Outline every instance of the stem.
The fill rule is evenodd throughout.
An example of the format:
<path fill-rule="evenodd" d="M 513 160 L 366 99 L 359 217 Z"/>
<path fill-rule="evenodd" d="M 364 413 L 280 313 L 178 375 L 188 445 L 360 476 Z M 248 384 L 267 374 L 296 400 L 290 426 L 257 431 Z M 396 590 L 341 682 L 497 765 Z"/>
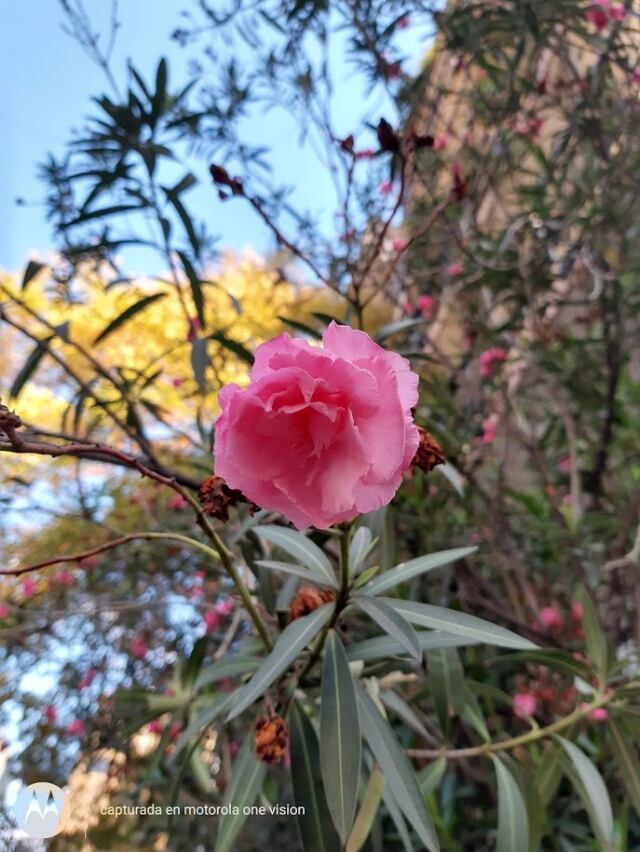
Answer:
<path fill-rule="evenodd" d="M 522 735 L 498 742 L 486 743 L 478 746 L 454 750 L 443 749 L 409 749 L 406 753 L 411 757 L 427 758 L 432 759 L 442 757 L 449 759 L 459 759 L 490 755 L 499 752 L 530 744 L 551 736 L 588 716 L 592 711 L 608 704 L 615 696 L 615 691 L 598 693 L 591 703 L 580 706 L 567 716 L 543 728 L 539 728 L 529 731 Z"/>

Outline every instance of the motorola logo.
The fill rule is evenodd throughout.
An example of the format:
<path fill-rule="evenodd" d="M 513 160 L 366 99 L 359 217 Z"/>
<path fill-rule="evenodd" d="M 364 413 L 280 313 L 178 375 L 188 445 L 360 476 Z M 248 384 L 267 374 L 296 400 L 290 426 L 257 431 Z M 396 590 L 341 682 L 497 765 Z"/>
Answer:
<path fill-rule="evenodd" d="M 54 836 L 59 832 L 59 823 L 64 797 L 64 791 L 56 785 L 46 782 L 36 782 L 23 789 L 17 796 L 14 810 L 18 827 L 31 837 L 36 838 L 46 838 Z"/>

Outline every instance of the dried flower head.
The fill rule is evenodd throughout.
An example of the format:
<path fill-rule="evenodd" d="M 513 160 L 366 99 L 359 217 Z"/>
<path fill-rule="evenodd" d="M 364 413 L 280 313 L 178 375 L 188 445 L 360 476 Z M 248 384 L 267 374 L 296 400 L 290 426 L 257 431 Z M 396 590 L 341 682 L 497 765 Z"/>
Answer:
<path fill-rule="evenodd" d="M 277 715 L 259 719 L 255 723 L 255 755 L 260 760 L 269 763 L 277 762 L 284 756 L 288 741 L 288 731 L 284 719 Z"/>
<path fill-rule="evenodd" d="M 326 589 L 322 590 L 314 587 L 306 586 L 302 586 L 299 590 L 291 602 L 289 609 L 292 621 L 309 614 L 325 604 L 335 600 L 335 592 L 330 589 Z"/>

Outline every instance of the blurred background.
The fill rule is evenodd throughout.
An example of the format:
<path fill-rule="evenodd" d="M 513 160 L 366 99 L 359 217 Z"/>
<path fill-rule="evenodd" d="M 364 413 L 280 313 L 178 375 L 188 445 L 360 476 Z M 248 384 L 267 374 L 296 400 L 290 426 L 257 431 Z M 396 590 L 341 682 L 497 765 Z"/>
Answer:
<path fill-rule="evenodd" d="M 44 778 L 74 790 L 74 806 L 49 849 L 205 849 L 212 833 L 208 820 L 100 816 L 100 808 L 114 802 L 220 801 L 243 731 L 240 722 L 210 731 L 188 761 L 177 759 L 187 717 L 178 699 L 184 662 L 203 635 L 215 660 L 252 633 L 229 588 L 187 547 L 148 540 L 82 557 L 116 537 L 146 529 L 186 533 L 194 526 L 185 500 L 93 444 L 111 448 L 194 491 L 211 472 L 217 392 L 226 382 L 245 382 L 256 345 L 284 331 L 316 341 L 332 318 L 361 328 L 409 359 L 423 381 L 416 419 L 442 444 L 448 462 L 431 473 L 410 472 L 393 504 L 376 515 L 382 565 L 466 543 L 480 545 L 476 557 L 416 581 L 412 597 L 469 610 L 582 660 L 585 636 L 578 584 L 590 589 L 618 671 L 631 678 L 638 672 L 640 528 L 640 325 L 639 318 L 640 16 L 636 4 L 571 0 L 262 1 L 32 0 L 3 6 L 0 234 L 0 401 L 19 416 L 33 453 L 0 439 L 0 567 L 7 572 L 69 553 L 80 556 L 29 573 L 0 576 L 0 789 L 0 834 L 7 849 L 35 848 L 16 829 L 10 807 L 20 786 Z M 463 657 L 471 689 L 486 703 L 493 732 L 526 730 L 517 700 L 543 725 L 568 712 L 580 698 L 568 673 L 540 665 L 500 666 L 471 648 Z M 483 772 L 462 762 L 443 770 L 436 794 L 427 775 L 424 786 L 445 850 L 491 850 L 496 803 Z M 597 720 L 575 732 L 603 768 L 614 804 L 618 849 L 640 849 L 637 711 L 625 715 L 630 762 L 611 748 L 611 732 Z M 539 797 L 540 827 L 532 849 L 598 850 L 580 803 L 560 781 Z M 247 507 L 234 508 L 224 534 L 243 551 L 245 576 L 276 614 L 277 593 L 255 569 Z M 234 849 L 299 849 L 292 819 L 251 821 Z M 469 734 L 462 707 L 438 708 L 437 695 L 413 696 L 428 728 L 464 745 Z M 402 849 L 403 839 L 380 828 L 365 848 Z M 51 458 L 41 446 L 86 446 L 77 457 Z M 286 767 L 277 767 L 267 785 L 287 790 Z"/>

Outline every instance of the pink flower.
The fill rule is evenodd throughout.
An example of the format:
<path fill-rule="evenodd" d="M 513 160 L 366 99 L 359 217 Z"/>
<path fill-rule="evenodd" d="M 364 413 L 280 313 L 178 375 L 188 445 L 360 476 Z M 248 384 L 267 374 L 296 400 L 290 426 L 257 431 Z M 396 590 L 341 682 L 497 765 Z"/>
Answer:
<path fill-rule="evenodd" d="M 37 587 L 35 581 L 31 577 L 27 577 L 22 580 L 21 586 L 22 593 L 25 599 L 32 597 L 35 593 Z"/>
<path fill-rule="evenodd" d="M 181 494 L 177 493 L 172 495 L 169 501 L 169 508 L 176 511 L 180 511 L 186 507 L 187 502 Z"/>
<path fill-rule="evenodd" d="M 54 582 L 61 585 L 66 586 L 70 586 L 74 584 L 75 580 L 74 574 L 67 570 L 62 570 L 57 573 L 53 578 Z"/>
<path fill-rule="evenodd" d="M 136 659 L 144 659 L 148 652 L 148 647 L 146 642 L 144 638 L 140 637 L 134 637 L 131 648 L 133 654 Z"/>
<path fill-rule="evenodd" d="M 227 599 L 220 601 L 215 604 L 214 609 L 220 617 L 224 618 L 229 616 L 233 612 L 234 608 L 234 603 L 231 598 L 227 598 Z"/>
<path fill-rule="evenodd" d="M 417 305 L 423 317 L 428 319 L 432 318 L 435 311 L 436 304 L 434 298 L 428 295 L 423 295 L 418 298 Z"/>
<path fill-rule="evenodd" d="M 69 735 L 76 735 L 81 736 L 85 731 L 85 724 L 82 720 L 76 719 L 67 726 L 66 730 Z"/>
<path fill-rule="evenodd" d="M 531 693 L 523 692 L 514 695 L 513 699 L 514 713 L 517 717 L 522 719 L 527 717 L 531 717 L 535 714 L 537 707 L 537 697 Z"/>
<path fill-rule="evenodd" d="M 458 261 L 449 265 L 445 270 L 448 277 L 455 278 L 461 275 L 464 271 L 464 266 L 462 262 Z"/>
<path fill-rule="evenodd" d="M 625 6 L 621 3 L 612 3 L 611 0 L 595 0 L 592 8 L 585 12 L 584 16 L 587 21 L 594 26 L 597 31 L 601 32 L 608 26 L 611 21 L 620 21 L 624 19 L 625 15 Z"/>
<path fill-rule="evenodd" d="M 98 673 L 97 669 L 90 669 L 84 674 L 79 683 L 77 687 L 81 690 L 90 687 Z"/>
<path fill-rule="evenodd" d="M 392 248 L 395 253 L 399 254 L 403 252 L 407 248 L 408 244 L 408 240 L 403 237 L 395 237 L 392 242 Z"/>
<path fill-rule="evenodd" d="M 183 383 L 183 379 L 181 378 L 176 377 L 171 380 L 172 387 L 176 388 L 181 387 Z"/>
<path fill-rule="evenodd" d="M 571 605 L 571 617 L 574 622 L 581 622 L 584 614 L 583 609 L 583 605 L 578 601 L 573 601 Z"/>
<path fill-rule="evenodd" d="M 153 720 L 155 721 L 150 722 L 148 726 L 148 732 L 155 734 L 159 734 L 162 732 L 162 728 L 160 724 L 157 720 Z"/>
<path fill-rule="evenodd" d="M 47 723 L 52 724 L 56 722 L 57 717 L 57 713 L 56 708 L 51 705 L 46 705 L 43 711 L 43 715 Z"/>
<path fill-rule="evenodd" d="M 204 580 L 206 575 L 204 571 L 203 570 L 199 570 L 195 572 L 195 574 L 196 578 L 200 580 Z"/>
<path fill-rule="evenodd" d="M 324 333 L 322 348 L 284 334 L 258 347 L 250 373 L 251 383 L 245 390 L 232 383 L 219 392 L 219 401 L 222 411 L 216 425 L 215 470 L 227 483 L 258 505 L 282 514 L 300 528 L 311 525 L 324 528 L 388 504 L 401 484 L 403 474 L 416 454 L 419 438 L 410 412 L 417 401 L 418 376 L 411 371 L 408 360 L 377 345 L 363 332 L 332 322 Z"/>
<path fill-rule="evenodd" d="M 484 420 L 482 426 L 483 432 L 480 438 L 480 443 L 485 444 L 490 444 L 494 443 L 497 437 L 497 431 L 499 423 L 499 419 L 496 414 L 492 414 Z"/>
<path fill-rule="evenodd" d="M 0 604 L 0 620 L 4 620 L 9 616 L 11 612 L 11 607 L 5 602 L 3 600 Z"/>
<path fill-rule="evenodd" d="M 608 712 L 606 708 L 602 707 L 598 707 L 589 712 L 587 716 L 589 720 L 597 722 L 601 722 L 607 720 L 608 716 Z M 587 705 L 584 704 L 580 706 L 584 709 Z"/>
<path fill-rule="evenodd" d="M 640 66 L 636 66 L 632 72 L 630 76 L 630 82 L 635 85 L 640 85 Z"/>
<path fill-rule="evenodd" d="M 176 720 L 171 725 L 169 732 L 169 739 L 171 742 L 175 741 L 178 737 L 180 733 L 182 727 L 180 722 Z"/>
<path fill-rule="evenodd" d="M 548 630 L 552 631 L 561 627 L 563 622 L 562 613 L 554 606 L 549 606 L 541 609 L 537 616 L 539 620 Z"/>
<path fill-rule="evenodd" d="M 214 608 L 206 611 L 203 615 L 203 619 L 206 633 L 211 633 L 219 626 L 221 619 L 220 613 Z"/>
<path fill-rule="evenodd" d="M 380 183 L 379 190 L 380 194 L 384 196 L 391 194 L 394 188 L 393 182 L 389 180 L 385 180 Z"/>
<path fill-rule="evenodd" d="M 493 347 L 481 353 L 479 360 L 480 368 L 480 374 L 483 378 L 487 378 L 491 376 L 496 365 L 505 361 L 508 355 L 508 350 L 500 347 Z"/>
<path fill-rule="evenodd" d="M 434 151 L 441 151 L 446 149 L 450 140 L 449 133 L 443 132 L 436 135 L 434 139 L 433 148 Z"/>

